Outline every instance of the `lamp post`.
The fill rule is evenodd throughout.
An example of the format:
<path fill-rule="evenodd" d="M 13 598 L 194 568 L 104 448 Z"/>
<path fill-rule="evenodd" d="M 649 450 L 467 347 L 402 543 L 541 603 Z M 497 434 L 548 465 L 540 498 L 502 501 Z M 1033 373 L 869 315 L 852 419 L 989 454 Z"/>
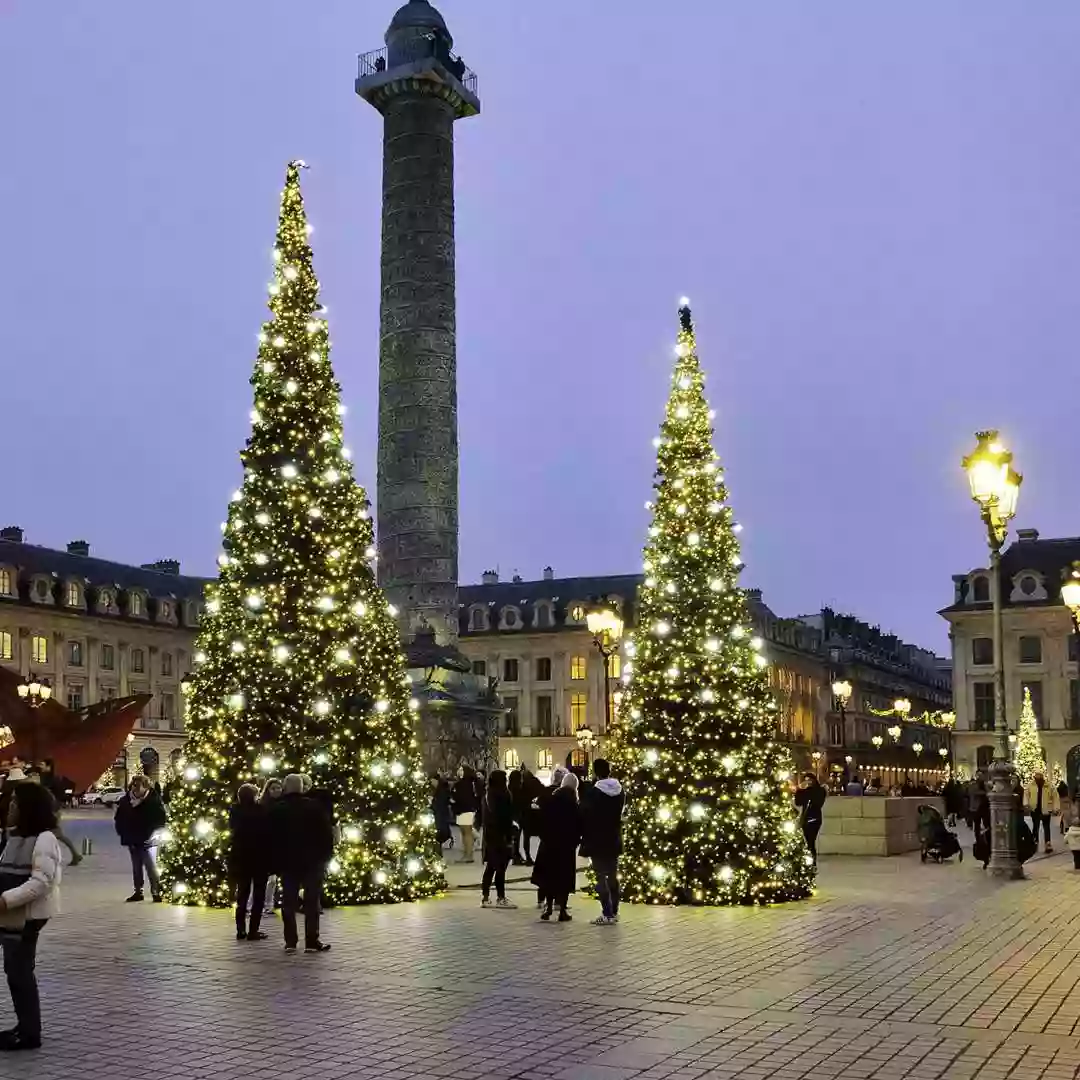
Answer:
<path fill-rule="evenodd" d="M 991 854 L 989 869 L 995 876 L 1016 879 L 1024 877 L 1018 857 L 1016 811 L 1013 789 L 1014 768 L 1010 759 L 1005 697 L 1003 651 L 1003 614 L 1001 592 L 1001 551 L 1007 535 L 1009 523 L 1015 515 L 1022 476 L 1012 468 L 1012 455 L 999 441 L 997 431 L 989 430 L 976 433 L 977 445 L 974 451 L 961 461 L 968 476 L 972 498 L 977 504 L 986 529 L 990 555 L 990 589 L 992 608 L 996 757 L 989 770 L 992 788 L 988 795 L 991 820 Z"/>
<path fill-rule="evenodd" d="M 846 706 L 852 695 L 853 691 L 852 684 L 845 679 L 837 679 L 832 684 L 831 689 L 838 708 L 841 721 L 841 746 L 846 746 Z"/>
<path fill-rule="evenodd" d="M 587 775 L 590 764 L 590 754 L 596 743 L 596 736 L 590 727 L 586 724 L 578 728 L 575 734 L 579 747 L 582 751 L 584 756 L 584 765 Z"/>
<path fill-rule="evenodd" d="M 607 598 L 598 598 L 589 607 L 586 613 L 586 621 L 589 632 L 593 635 L 594 644 L 601 656 L 603 673 L 602 688 L 604 703 L 605 733 L 610 734 L 612 725 L 610 685 L 610 658 L 617 650 L 624 626 L 623 621 L 616 608 Z M 581 728 L 589 731 L 590 741 L 593 737 L 590 729 Z"/>
<path fill-rule="evenodd" d="M 1080 561 L 1075 561 L 1064 571 L 1061 592 L 1062 601 L 1070 611 L 1075 632 L 1080 635 Z"/>
<path fill-rule="evenodd" d="M 51 698 L 53 693 L 51 685 L 47 679 L 39 679 L 31 673 L 27 675 L 24 681 L 17 686 L 17 692 L 20 698 L 33 708 L 39 707 Z"/>
<path fill-rule="evenodd" d="M 906 721 L 910 715 L 912 707 L 909 699 L 903 698 L 897 698 L 893 704 L 893 709 L 902 721 Z"/>

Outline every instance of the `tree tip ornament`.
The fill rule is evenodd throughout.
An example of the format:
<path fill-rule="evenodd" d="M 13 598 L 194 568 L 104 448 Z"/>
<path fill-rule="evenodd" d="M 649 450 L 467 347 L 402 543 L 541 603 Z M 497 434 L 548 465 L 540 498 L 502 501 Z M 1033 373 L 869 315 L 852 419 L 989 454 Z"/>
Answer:
<path fill-rule="evenodd" d="M 713 430 L 688 302 L 680 303 L 675 372 L 659 440 L 650 526 L 644 552 L 646 576 L 637 596 L 636 630 L 624 645 L 633 662 L 627 666 L 610 757 L 628 792 L 621 874 L 624 899 L 657 904 L 767 904 L 806 898 L 813 893 L 815 870 L 800 831 L 789 785 L 794 771 L 787 749 L 776 740 L 777 715 L 767 681 L 763 643 L 746 629 L 751 625 L 748 601 L 738 582 L 742 561 L 722 470 L 713 447 Z"/>
<path fill-rule="evenodd" d="M 441 853 L 429 820 L 427 785 L 415 747 L 414 720 L 399 633 L 365 555 L 375 540 L 366 494 L 356 482 L 343 439 L 340 393 L 329 360 L 328 330 L 315 272 L 298 172 L 302 161 L 288 166 L 273 254 L 274 278 L 251 381 L 257 414 L 242 454 L 243 482 L 228 502 L 219 579 L 209 586 L 187 693 L 188 735 L 172 786 L 170 840 L 160 848 L 168 898 L 178 904 L 224 907 L 232 901 L 225 863 L 230 843 L 229 814 L 241 784 L 264 785 L 272 774 L 303 773 L 332 805 L 342 838 L 332 857 L 324 891 L 332 904 L 387 903 L 427 897 L 445 888 Z"/>

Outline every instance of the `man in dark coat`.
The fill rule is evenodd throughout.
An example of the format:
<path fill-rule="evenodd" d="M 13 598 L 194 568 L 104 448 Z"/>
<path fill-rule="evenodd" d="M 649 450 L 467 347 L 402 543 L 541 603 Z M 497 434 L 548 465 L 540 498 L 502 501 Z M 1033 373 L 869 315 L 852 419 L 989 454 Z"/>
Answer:
<path fill-rule="evenodd" d="M 151 850 L 154 834 L 166 825 L 167 816 L 159 795 L 155 792 L 146 776 L 137 774 L 129 784 L 128 791 L 117 803 L 113 823 L 122 845 L 128 849 L 131 860 L 134 891 L 126 902 L 139 902 L 143 900 L 144 869 L 149 879 L 153 902 L 161 902 L 162 897 L 158 874 Z"/>
<path fill-rule="evenodd" d="M 596 881 L 597 892 L 602 908 L 601 916 L 594 920 L 594 925 L 611 925 L 617 923 L 620 897 L 618 877 L 618 859 L 622 849 L 622 817 L 625 804 L 625 793 L 619 781 L 611 776 L 609 762 L 598 757 L 592 764 L 595 782 L 584 789 L 582 795 L 582 839 L 580 854 L 590 858 Z"/>
<path fill-rule="evenodd" d="M 304 794 L 304 778 L 298 774 L 291 774 L 285 778 L 283 795 L 271 805 L 270 830 L 275 867 L 282 884 L 282 913 L 286 952 L 294 953 L 298 946 L 297 914 L 300 890 L 304 895 L 305 952 L 316 953 L 328 951 L 330 946 L 322 943 L 319 936 L 320 904 L 323 876 L 333 853 L 334 841 L 332 821 L 320 802 Z"/>

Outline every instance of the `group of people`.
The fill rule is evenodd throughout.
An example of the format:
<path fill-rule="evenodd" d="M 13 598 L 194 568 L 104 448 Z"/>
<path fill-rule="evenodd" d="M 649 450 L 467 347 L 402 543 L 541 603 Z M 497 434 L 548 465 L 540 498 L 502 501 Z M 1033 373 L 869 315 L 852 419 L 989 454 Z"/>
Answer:
<path fill-rule="evenodd" d="M 1041 770 L 1037 770 L 1025 785 L 1015 776 L 1013 795 L 1024 816 L 1030 819 L 1030 829 L 1036 850 L 1041 833 L 1044 842 L 1043 851 L 1048 854 L 1054 852 L 1050 824 L 1057 817 L 1057 831 L 1063 836 L 1067 834 L 1071 826 L 1078 821 L 1077 813 L 1080 809 L 1080 793 L 1071 792 L 1064 779 L 1055 783 Z M 957 781 L 947 782 L 943 793 L 947 815 L 954 824 L 957 819 L 964 819 L 977 836 L 990 832 L 990 813 L 989 796 L 992 785 L 985 769 L 979 769 L 974 777 L 965 785 Z"/>
<path fill-rule="evenodd" d="M 484 866 L 481 884 L 481 907 L 511 909 L 518 907 L 506 895 L 506 871 L 512 863 L 532 866 L 531 883 L 536 886 L 541 919 L 570 922 L 569 897 L 575 892 L 579 857 L 590 858 L 602 911 L 593 925 L 612 925 L 618 921 L 619 905 L 618 861 L 622 846 L 622 820 L 626 795 L 606 760 L 599 758 L 592 762 L 592 778 L 583 780 L 575 771 L 557 766 L 547 786 L 524 767 L 509 774 L 497 769 L 485 778 L 466 765 L 453 785 L 433 777 L 432 809 L 440 842 L 447 843 L 452 838 L 451 823 L 458 825 L 462 839 L 463 861 L 473 863 L 476 831 L 481 834 L 481 856 Z M 535 861 L 532 857 L 532 840 L 540 838 Z"/>

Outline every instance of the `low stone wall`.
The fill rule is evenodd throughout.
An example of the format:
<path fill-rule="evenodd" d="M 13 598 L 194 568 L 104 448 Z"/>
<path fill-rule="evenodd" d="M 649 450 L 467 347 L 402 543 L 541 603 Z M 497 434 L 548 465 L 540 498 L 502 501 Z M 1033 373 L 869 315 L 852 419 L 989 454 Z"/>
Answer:
<path fill-rule="evenodd" d="M 857 855 L 890 856 L 920 849 L 917 808 L 927 803 L 943 811 L 942 799 L 930 796 L 912 797 L 862 796 L 828 796 L 823 811 L 823 825 L 817 841 L 818 853 L 824 855 Z"/>

